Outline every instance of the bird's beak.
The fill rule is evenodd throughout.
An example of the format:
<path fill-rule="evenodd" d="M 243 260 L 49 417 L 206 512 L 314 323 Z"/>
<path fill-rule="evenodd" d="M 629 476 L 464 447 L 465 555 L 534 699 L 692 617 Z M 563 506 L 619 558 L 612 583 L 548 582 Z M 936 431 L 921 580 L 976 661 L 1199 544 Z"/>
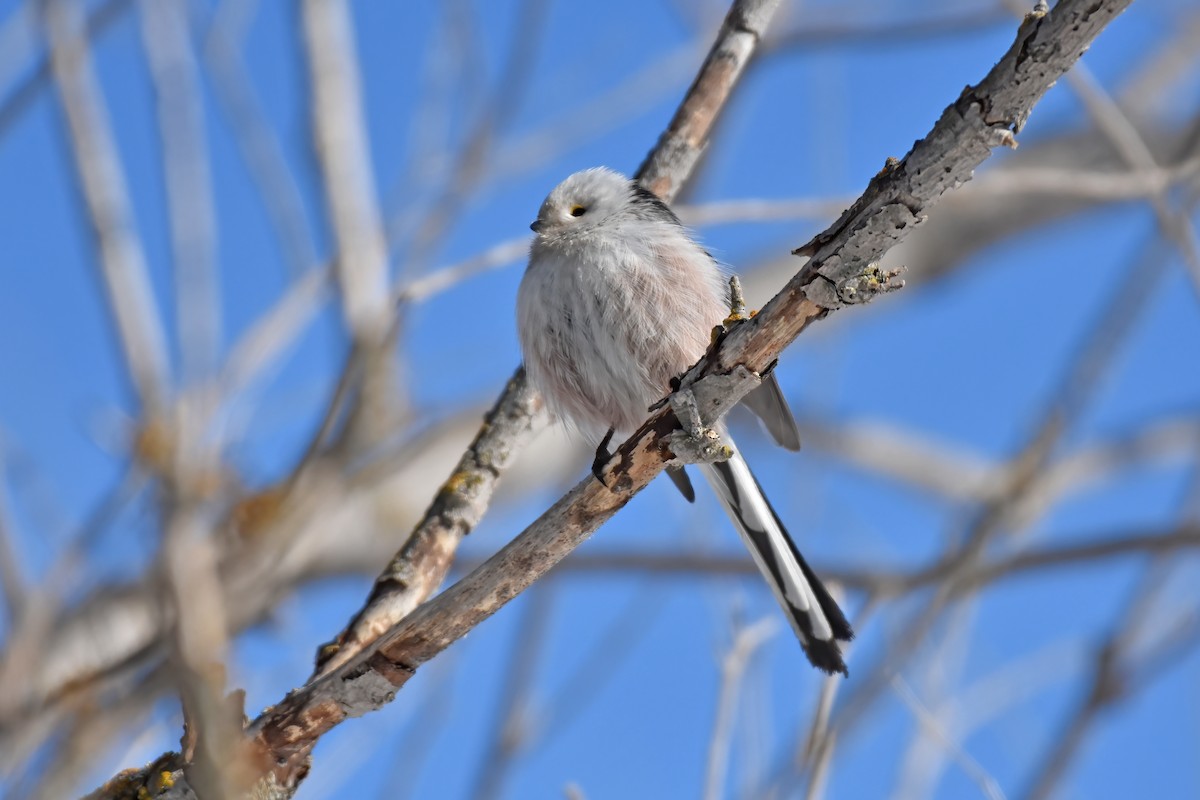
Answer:
<path fill-rule="evenodd" d="M 530 224 L 530 228 L 534 233 L 539 233 L 545 228 L 545 223 L 539 219 Z"/>

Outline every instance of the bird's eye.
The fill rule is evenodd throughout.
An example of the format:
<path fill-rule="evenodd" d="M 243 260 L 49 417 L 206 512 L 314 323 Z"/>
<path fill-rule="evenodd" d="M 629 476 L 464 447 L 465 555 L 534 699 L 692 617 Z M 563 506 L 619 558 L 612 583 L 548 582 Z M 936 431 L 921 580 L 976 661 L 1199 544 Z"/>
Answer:
<path fill-rule="evenodd" d="M 571 207 L 571 208 L 569 213 L 574 217 L 580 217 L 586 212 L 586 208 L 580 205 L 575 205 Z"/>

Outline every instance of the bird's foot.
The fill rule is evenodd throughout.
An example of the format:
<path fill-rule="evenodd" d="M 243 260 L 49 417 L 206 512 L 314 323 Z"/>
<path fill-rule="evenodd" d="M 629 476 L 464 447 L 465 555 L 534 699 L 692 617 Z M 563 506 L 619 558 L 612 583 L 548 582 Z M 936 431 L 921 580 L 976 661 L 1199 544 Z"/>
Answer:
<path fill-rule="evenodd" d="M 607 488 L 610 488 L 603 477 L 603 468 L 611 458 L 612 454 L 608 447 L 614 435 L 614 429 L 610 428 L 597 447 L 594 460 L 592 464 L 592 474 L 599 482 Z"/>

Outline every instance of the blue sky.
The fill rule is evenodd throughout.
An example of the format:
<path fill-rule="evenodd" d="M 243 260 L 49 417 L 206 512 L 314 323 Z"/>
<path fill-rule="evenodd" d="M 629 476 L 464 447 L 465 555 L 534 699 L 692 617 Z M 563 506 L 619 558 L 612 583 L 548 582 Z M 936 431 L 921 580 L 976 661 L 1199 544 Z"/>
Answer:
<path fill-rule="evenodd" d="M 527 646 L 537 603 L 548 604 L 532 689 L 536 742 L 513 760 L 502 797 L 556 797 L 572 781 L 590 797 L 693 796 L 701 793 L 719 676 L 732 618 L 753 621 L 776 612 L 757 579 L 563 574 L 519 599 L 417 675 L 392 706 L 326 736 L 301 797 L 385 796 L 395 768 L 413 797 L 470 797 L 492 731 L 513 649 Z M 837 315 L 807 331 L 784 356 L 777 375 L 799 416 L 834 427 L 874 420 L 988 460 L 1016 453 L 1060 385 L 1061 376 L 1136 257 L 1156 239 L 1155 218 L 1144 201 L 1128 201 L 1035 227 L 974 253 L 950 276 Z M 100 289 L 97 258 L 77 190 L 55 93 L 47 88 L 0 136 L 0 430 L 12 527 L 21 561 L 33 580 L 45 574 L 75 527 L 121 477 L 121 421 L 136 409 Z M 996 18 L 949 35 L 803 46 L 775 54 L 754 67 L 726 111 L 689 201 L 853 197 L 890 156 L 902 156 L 967 84 L 979 80 L 1012 42 L 1013 24 Z M 602 164 L 631 173 L 662 131 L 700 59 L 657 88 L 638 72 L 694 39 L 685 3 L 618 0 L 604 4 L 549 2 L 528 83 L 516 92 L 487 164 L 496 176 L 473 190 L 428 260 L 413 264 L 410 248 L 396 247 L 393 268 L 418 276 L 523 234 L 547 190 L 575 169 Z M 1028 575 L 996 585 L 971 611 L 973 628 L 944 653 L 900 670 L 917 693 L 951 697 L 1008 663 L 1048 653 L 1051 674 L 959 744 L 1016 797 L 1086 684 L 1085 652 L 1107 631 L 1134 588 L 1145 562 L 1129 561 Z M 434 197 L 437 161 L 414 162 L 430 65 L 447 64 L 457 76 L 440 133 L 452 156 L 495 87 L 511 42 L 517 2 L 465 2 L 476 37 L 466 54 L 439 51 L 447 6 L 366 0 L 353 5 L 371 157 L 381 205 L 389 216 Z M 855 467 L 818 448 L 780 452 L 743 422 L 740 438 L 768 493 L 814 564 L 849 569 L 913 567 L 935 558 L 972 510 Z M 515 263 L 471 279 L 413 308 L 403 323 L 401 380 L 425 425 L 494 398 L 519 361 L 512 310 L 522 265 Z M 1058 449 L 1062 454 L 1169 419 L 1195 419 L 1200 399 L 1198 296 L 1176 248 L 1165 247 L 1162 279 Z M 1063 797 L 1200 795 L 1200 776 L 1190 764 L 1198 738 L 1197 654 L 1193 650 L 1097 724 L 1061 786 Z M 95 60 L 166 328 L 174 331 L 172 260 L 158 129 L 135 8 L 121 15 L 97 41 Z M 280 296 L 294 276 L 207 81 L 205 128 L 216 192 L 224 351 Z M 238 414 L 245 427 L 226 455 L 250 484 L 266 484 L 296 459 L 316 424 L 346 345 L 336 307 L 324 307 L 279 369 Z M 292 3 L 259 2 L 242 47 L 246 71 L 299 187 L 313 250 L 324 257 L 332 244 L 308 133 L 305 67 Z M 312 652 L 361 604 L 370 575 L 313 584 L 285 599 L 274 619 L 238 638 L 231 657 L 231 683 L 248 688 L 250 710 L 269 704 L 304 679 Z M 780 764 L 810 715 L 821 684 L 782 624 L 748 671 L 731 759 L 730 797 Z M 1079 540 L 1128 528 L 1157 528 L 1177 521 L 1194 465 L 1178 460 L 1133 465 L 1055 505 L 1003 548 Z M 708 495 L 689 507 L 656 482 L 581 549 L 581 554 L 620 551 L 739 553 L 740 543 Z M 839 746 L 826 792 L 829 797 L 875 797 L 894 793 L 915 722 L 896 693 L 886 695 Z M 1143 0 L 1106 30 L 1083 61 L 1111 92 L 1193 14 L 1183 2 Z M 742 270 L 803 243 L 824 224 L 791 221 L 711 226 L 697 232 L 718 257 Z M 90 548 L 91 582 L 121 581 L 152 558 L 157 535 L 149 502 L 123 514 Z M 911 4 L 784 3 L 777 29 L 911 22 Z M 496 507 L 462 548 L 474 560 L 495 551 L 559 495 L 559 483 Z M 526 168 L 510 148 L 621 84 L 610 112 Z M 849 693 L 922 595 L 871 611 L 850 658 Z M 1090 125 L 1078 99 L 1061 84 L 1040 103 L 1020 140 L 1027 145 Z M 130 754 L 136 764 L 178 741 L 177 708 L 165 700 L 154 717 L 162 724 Z M 1164 126 L 1196 116 L 1200 74 L 1173 84 Z M 980 790 L 952 763 L 933 794 L 945 798 L 975 796 Z M 989 4 L 922 4 L 930 19 L 969 15 Z M 1184 586 L 1197 565 L 1182 558 L 1171 580 Z M 10 19 L 21 3 L 0 0 L 0 19 Z M 1182 587 L 1166 599 L 1186 603 Z"/>

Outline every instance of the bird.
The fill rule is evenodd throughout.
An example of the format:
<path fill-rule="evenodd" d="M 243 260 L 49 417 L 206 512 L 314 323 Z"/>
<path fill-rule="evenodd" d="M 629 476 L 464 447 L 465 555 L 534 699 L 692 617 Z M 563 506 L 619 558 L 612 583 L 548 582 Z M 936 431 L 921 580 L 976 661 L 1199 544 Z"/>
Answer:
<path fill-rule="evenodd" d="M 615 431 L 628 435 L 646 421 L 651 406 L 672 392 L 672 382 L 705 354 L 714 331 L 729 314 L 729 287 L 722 268 L 691 235 L 668 205 L 646 188 L 618 172 L 602 167 L 575 172 L 557 185 L 544 200 L 531 227 L 535 234 L 517 296 L 517 327 L 526 373 L 551 413 L 577 434 L 594 441 L 602 437 L 598 459 Z M 714 426 L 733 451 L 729 460 L 698 465 L 743 540 L 786 617 L 810 663 L 824 673 L 849 675 L 839 643 L 851 641 L 854 632 L 841 609 L 801 554 L 722 422 Z M 780 445 L 798 450 L 800 442 L 794 418 L 772 371 L 744 400 Z M 694 496 L 686 475 L 678 468 L 671 471 L 672 479 L 690 501 Z"/>

